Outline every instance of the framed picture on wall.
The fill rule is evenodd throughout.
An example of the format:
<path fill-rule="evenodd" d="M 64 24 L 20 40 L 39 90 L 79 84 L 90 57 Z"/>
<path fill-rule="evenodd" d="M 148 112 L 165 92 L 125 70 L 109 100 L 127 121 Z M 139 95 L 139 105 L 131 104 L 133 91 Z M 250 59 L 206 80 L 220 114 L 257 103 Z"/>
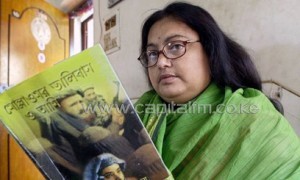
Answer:
<path fill-rule="evenodd" d="M 115 10 L 117 11 L 112 11 L 110 14 L 106 15 L 103 21 L 104 32 L 102 41 L 103 43 L 103 47 L 106 53 L 109 54 L 114 52 L 120 49 L 120 35 L 119 14 L 119 10 Z"/>
<path fill-rule="evenodd" d="M 121 1 L 123 0 L 108 0 L 108 8 L 111 8 Z"/>

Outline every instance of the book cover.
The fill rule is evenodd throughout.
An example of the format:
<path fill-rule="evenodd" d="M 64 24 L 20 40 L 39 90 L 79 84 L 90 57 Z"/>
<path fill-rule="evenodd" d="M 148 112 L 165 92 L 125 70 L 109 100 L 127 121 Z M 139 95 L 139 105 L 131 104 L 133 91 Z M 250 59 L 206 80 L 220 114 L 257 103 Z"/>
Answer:
<path fill-rule="evenodd" d="M 0 96 L 0 120 L 22 148 L 34 162 L 47 179 L 106 179 L 110 177 L 118 177 L 122 179 L 164 179 L 168 177 L 168 172 L 135 111 L 126 93 L 100 45 L 95 46 L 69 58 L 5 91 Z"/>

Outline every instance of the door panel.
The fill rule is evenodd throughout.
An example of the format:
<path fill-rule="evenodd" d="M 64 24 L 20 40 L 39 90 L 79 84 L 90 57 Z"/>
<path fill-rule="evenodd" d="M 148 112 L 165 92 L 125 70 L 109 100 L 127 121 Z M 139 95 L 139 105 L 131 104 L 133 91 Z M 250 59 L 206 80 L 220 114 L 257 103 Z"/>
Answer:
<path fill-rule="evenodd" d="M 0 124 L 0 180 L 4 180 L 8 179 L 8 139 L 9 137 L 7 133 L 5 128 L 3 127 L 1 123 Z"/>
<path fill-rule="evenodd" d="M 51 66 L 59 60 L 64 59 L 66 54 L 66 40 L 59 37 L 59 33 L 56 28 L 57 28 L 52 19 L 46 12 L 40 9 L 34 7 L 30 7 L 19 13 L 18 11 L 14 10 L 14 14 L 20 14 L 20 18 L 12 15 L 10 15 L 9 29 L 10 27 L 9 36 L 9 84 L 16 84 L 20 82 L 26 78 L 30 77 L 43 70 Z M 46 59 L 41 59 L 46 61 L 41 63 L 38 59 L 38 54 L 43 54 Z M 36 39 L 35 38 L 32 32 L 35 32 L 36 36 L 40 38 Z"/>
<path fill-rule="evenodd" d="M 36 167 L 31 160 L 25 153 L 11 136 L 9 138 L 9 179 L 16 180 L 20 179 L 27 180 L 33 180 L 45 179 L 44 177 Z"/>

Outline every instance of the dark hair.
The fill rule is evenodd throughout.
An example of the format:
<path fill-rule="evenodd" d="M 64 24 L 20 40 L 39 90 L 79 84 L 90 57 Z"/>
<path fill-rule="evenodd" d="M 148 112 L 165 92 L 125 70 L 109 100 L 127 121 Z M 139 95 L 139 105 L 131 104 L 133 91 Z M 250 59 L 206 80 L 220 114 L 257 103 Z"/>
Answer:
<path fill-rule="evenodd" d="M 162 10 L 157 11 L 150 16 L 144 23 L 142 31 L 142 37 L 141 52 L 145 51 L 148 39 L 148 35 L 151 28 L 155 23 L 164 18 L 171 17 L 184 23 L 197 32 L 203 47 L 208 57 L 212 80 L 219 86 L 222 87 L 228 86 L 235 90 L 239 88 L 251 87 L 260 90 L 262 89 L 261 80 L 259 75 L 250 57 L 244 48 L 231 39 L 223 32 L 210 14 L 202 8 L 191 4 L 179 2 L 170 4 Z"/>

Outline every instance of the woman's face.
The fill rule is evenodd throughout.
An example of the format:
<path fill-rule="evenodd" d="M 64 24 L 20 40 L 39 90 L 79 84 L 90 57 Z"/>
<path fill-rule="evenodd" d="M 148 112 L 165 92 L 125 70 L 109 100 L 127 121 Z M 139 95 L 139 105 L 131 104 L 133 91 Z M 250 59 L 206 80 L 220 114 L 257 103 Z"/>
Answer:
<path fill-rule="evenodd" d="M 209 66 L 208 64 L 208 60 L 201 43 L 196 42 L 186 44 L 186 53 L 181 57 L 173 60 L 165 57 L 162 53 L 159 55 L 158 62 L 153 66 L 148 68 L 148 75 L 151 83 L 156 92 L 167 102 L 172 102 L 178 104 L 185 103 L 199 95 L 208 85 L 211 79 Z M 193 41 L 201 40 L 196 32 L 184 23 L 173 18 L 167 17 L 157 22 L 152 26 L 148 35 L 148 49 L 155 50 L 160 50 L 168 43 L 174 41 Z"/>

